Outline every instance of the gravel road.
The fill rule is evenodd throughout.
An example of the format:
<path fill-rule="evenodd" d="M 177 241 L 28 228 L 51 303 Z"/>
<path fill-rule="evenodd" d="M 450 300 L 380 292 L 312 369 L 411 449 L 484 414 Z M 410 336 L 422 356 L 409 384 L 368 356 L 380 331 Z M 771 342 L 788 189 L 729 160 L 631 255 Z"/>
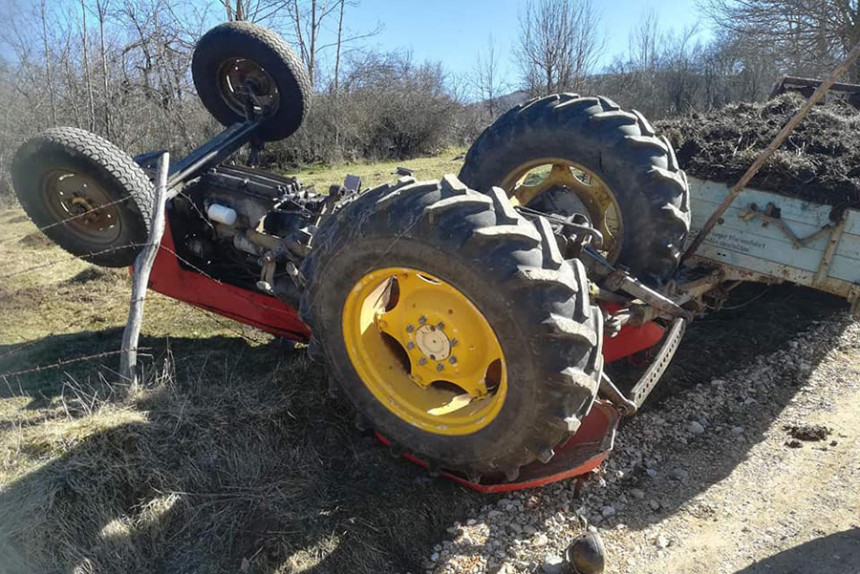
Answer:
<path fill-rule="evenodd" d="M 602 478 L 589 482 L 578 497 L 572 481 L 494 499 L 464 523 L 455 523 L 448 529 L 449 539 L 440 542 L 425 562 L 427 573 L 440 574 L 561 572 L 560 555 L 568 543 L 586 528 L 601 532 L 607 547 L 607 573 L 659 572 L 685 574 L 826 572 L 833 574 L 860 574 L 860 324 L 846 316 L 814 325 L 778 350 L 724 376 L 682 391 L 649 407 L 623 425 Z"/>

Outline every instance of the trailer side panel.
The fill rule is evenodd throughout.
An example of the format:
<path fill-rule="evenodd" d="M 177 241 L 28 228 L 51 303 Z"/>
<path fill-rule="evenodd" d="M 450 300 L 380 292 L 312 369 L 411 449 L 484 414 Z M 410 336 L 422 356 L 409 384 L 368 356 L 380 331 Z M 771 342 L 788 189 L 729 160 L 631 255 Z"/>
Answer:
<path fill-rule="evenodd" d="M 777 281 L 787 281 L 823 290 L 851 299 L 860 298 L 860 210 L 845 210 L 835 222 L 831 220 L 832 207 L 753 189 L 746 189 L 725 214 L 721 221 L 696 252 L 697 259 Z M 691 204 L 693 216 L 692 235 L 696 235 L 710 215 L 728 194 L 729 188 L 724 184 L 701 180 L 690 177 Z"/>

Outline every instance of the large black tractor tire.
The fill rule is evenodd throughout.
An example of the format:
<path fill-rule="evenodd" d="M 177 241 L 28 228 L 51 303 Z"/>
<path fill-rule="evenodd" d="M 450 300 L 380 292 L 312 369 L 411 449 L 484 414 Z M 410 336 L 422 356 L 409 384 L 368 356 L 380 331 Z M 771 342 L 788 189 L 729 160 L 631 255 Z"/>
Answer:
<path fill-rule="evenodd" d="M 148 239 L 154 191 L 152 184 L 141 168 L 128 155 L 108 141 L 96 135 L 77 128 L 54 128 L 41 133 L 23 144 L 14 157 L 11 168 L 14 186 L 21 205 L 35 224 L 51 239 L 68 252 L 94 264 L 106 267 L 130 266 Z"/>
<path fill-rule="evenodd" d="M 472 188 L 484 192 L 503 183 L 517 168 L 543 158 L 558 158 L 581 166 L 603 180 L 618 204 L 623 230 L 616 262 L 627 267 L 636 275 L 654 284 L 659 284 L 670 278 L 679 263 L 682 247 L 690 227 L 689 193 L 686 176 L 679 167 L 671 144 L 664 138 L 658 137 L 648 121 L 639 113 L 622 111 L 618 105 L 605 97 L 580 97 L 574 94 L 560 94 L 535 99 L 515 107 L 504 114 L 481 134 L 467 153 L 459 178 Z"/>
<path fill-rule="evenodd" d="M 270 30 L 249 22 L 240 21 L 222 24 L 208 31 L 197 43 L 192 60 L 192 76 L 199 97 L 206 108 L 219 122 L 226 126 L 246 120 L 244 81 L 250 82 L 262 100 L 268 114 L 257 135 L 264 141 L 275 141 L 286 138 L 298 130 L 309 111 L 312 86 L 302 63 L 282 37 Z M 264 113 L 262 106 L 257 112 Z"/>
<path fill-rule="evenodd" d="M 396 445 L 428 462 L 431 468 L 455 470 L 474 480 L 486 476 L 514 479 L 520 467 L 537 459 L 547 461 L 554 455 L 553 448 L 572 434 L 593 405 L 602 368 L 602 316 L 590 303 L 585 269 L 579 261 L 563 261 L 548 223 L 542 219 L 533 224 L 520 217 L 503 194 L 481 194 L 467 188 L 451 174 L 439 182 L 417 182 L 410 177 L 366 192 L 326 221 L 315 236 L 312 251 L 300 270 L 308 283 L 300 307 L 301 318 L 312 328 L 311 352 L 326 361 L 330 374 L 364 419 Z M 350 356 L 345 335 L 345 300 L 372 270 L 398 267 L 414 269 L 454 286 L 470 300 L 491 326 L 503 353 L 508 380 L 507 393 L 495 418 L 477 431 L 458 435 L 437 434 L 405 421 L 374 396 L 364 382 Z"/>

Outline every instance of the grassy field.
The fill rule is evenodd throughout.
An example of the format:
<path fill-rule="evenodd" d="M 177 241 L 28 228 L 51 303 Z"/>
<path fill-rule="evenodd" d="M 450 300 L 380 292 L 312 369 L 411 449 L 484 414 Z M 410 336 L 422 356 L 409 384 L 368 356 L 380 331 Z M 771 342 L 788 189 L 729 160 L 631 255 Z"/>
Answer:
<path fill-rule="evenodd" d="M 148 299 L 141 345 L 146 347 L 146 383 L 135 393 L 117 382 L 118 350 L 127 311 L 131 283 L 126 270 L 103 270 L 71 258 L 38 233 L 20 209 L 0 212 L 0 572 L 368 572 L 415 572 L 449 525 L 483 499 L 394 459 L 372 439 L 355 431 L 351 411 L 340 399 L 328 397 L 326 373 L 300 350 L 253 330 L 155 294 Z M 458 149 L 435 158 L 310 170 L 299 177 L 323 190 L 352 172 L 371 185 L 396 177 L 389 174 L 398 164 L 414 169 L 419 177 L 436 177 L 459 170 Z"/>

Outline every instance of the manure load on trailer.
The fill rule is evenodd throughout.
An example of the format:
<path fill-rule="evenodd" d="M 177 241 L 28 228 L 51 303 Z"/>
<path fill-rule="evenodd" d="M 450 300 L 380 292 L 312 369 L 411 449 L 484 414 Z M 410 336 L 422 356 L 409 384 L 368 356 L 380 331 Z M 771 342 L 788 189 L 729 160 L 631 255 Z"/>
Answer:
<path fill-rule="evenodd" d="M 856 316 L 860 311 L 860 112 L 846 102 L 837 100 L 814 107 L 755 176 L 722 218 L 720 223 L 696 251 L 696 261 L 720 266 L 726 278 L 767 282 L 787 281 L 819 289 L 848 299 Z M 689 175 L 693 237 L 756 158 L 804 103 L 804 97 L 790 91 L 764 103 L 735 103 L 707 113 L 697 113 L 657 123 L 676 148 L 679 164 Z"/>
<path fill-rule="evenodd" d="M 846 103 L 837 101 L 815 106 L 751 181 L 748 187 L 773 192 L 807 201 L 839 207 L 860 207 L 860 112 Z M 699 179 L 734 185 L 759 155 L 806 100 L 797 93 L 787 93 L 765 103 L 735 103 L 707 113 L 696 113 L 655 123 L 659 130 L 666 135 L 676 149 L 678 162 L 688 175 Z"/>

